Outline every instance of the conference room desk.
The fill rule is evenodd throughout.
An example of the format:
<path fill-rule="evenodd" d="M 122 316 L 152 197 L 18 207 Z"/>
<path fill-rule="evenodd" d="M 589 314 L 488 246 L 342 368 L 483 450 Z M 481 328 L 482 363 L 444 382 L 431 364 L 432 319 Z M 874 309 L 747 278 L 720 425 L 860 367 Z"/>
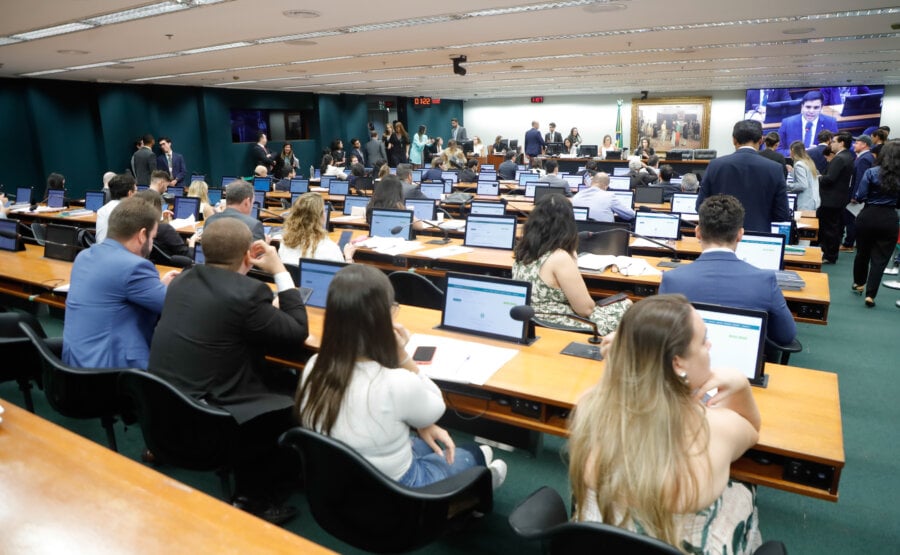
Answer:
<path fill-rule="evenodd" d="M 840 475 L 844 460 L 840 403 L 837 374 L 794 367 L 767 364 L 768 388 L 753 387 L 752 392 L 763 417 L 759 443 L 753 448 L 757 453 L 741 458 L 732 465 L 732 476 L 741 480 L 830 501 L 837 501 Z M 603 362 L 558 354 L 572 341 L 584 342 L 585 335 L 546 328 L 536 328 L 537 341 L 528 346 L 435 329 L 442 317 L 439 311 L 403 305 L 396 318 L 412 332 L 444 336 L 518 350 L 517 354 L 481 386 L 441 382 L 449 413 L 460 412 L 479 422 L 484 419 L 507 424 L 515 428 L 563 436 L 568 436 L 567 415 L 582 395 L 599 380 L 604 366 Z M 323 329 L 324 313 L 323 309 L 309 308 L 310 348 L 316 348 Z M 798 482 L 807 472 L 824 473 L 824 478 L 816 485 Z M 767 464 L 758 462 L 763 457 L 768 459 Z"/>
<path fill-rule="evenodd" d="M 0 500 L 0 553 L 8 555 L 45 553 L 140 554 L 179 553 L 203 553 L 236 554 L 255 553 L 312 554 L 333 552 L 306 539 L 266 522 L 56 425 L 1 399 L 5 411 L 0 417 L 0 481 L 2 488 Z"/>
<path fill-rule="evenodd" d="M 428 250 L 444 247 L 444 245 L 428 245 L 423 242 L 421 249 L 397 255 L 382 254 L 365 248 L 358 249 L 354 257 L 356 261 L 374 265 L 386 271 L 412 270 L 423 275 L 440 279 L 449 271 L 510 277 L 513 260 L 512 251 L 484 248 L 474 248 L 470 251 L 436 259 L 426 256 Z M 801 291 L 782 291 L 795 320 L 799 322 L 826 325 L 830 300 L 828 274 L 820 272 L 798 271 L 807 286 Z M 626 276 L 608 269 L 601 272 L 581 269 L 582 276 L 592 297 L 600 299 L 623 291 L 633 300 L 657 294 L 662 275 Z M 663 272 L 670 269 L 657 266 L 664 258 L 637 256 Z M 341 232 L 335 231 L 329 236 L 337 243 Z M 450 245 L 460 246 L 462 242 L 457 239 L 451 239 Z M 360 236 L 363 232 L 355 232 L 355 236 Z"/>
<path fill-rule="evenodd" d="M 822 253 L 820 248 L 806 246 L 804 254 L 796 254 L 785 252 L 784 261 L 785 270 L 790 270 L 810 272 L 821 272 L 822 262 Z M 672 245 L 676 250 L 680 258 L 692 260 L 700 256 L 702 250 L 699 240 L 695 237 L 683 237 Z M 660 247 L 634 246 L 636 239 L 632 238 L 630 242 L 630 248 L 632 252 L 649 255 L 664 256 L 666 251 Z"/>
<path fill-rule="evenodd" d="M 69 225 L 84 228 L 94 228 L 96 224 L 96 213 L 92 212 L 88 214 L 74 215 L 70 214 L 82 209 L 74 206 L 64 210 L 51 212 L 14 212 L 9 215 L 9 219 L 17 219 L 27 227 L 33 222 L 50 223 L 62 225 Z"/>

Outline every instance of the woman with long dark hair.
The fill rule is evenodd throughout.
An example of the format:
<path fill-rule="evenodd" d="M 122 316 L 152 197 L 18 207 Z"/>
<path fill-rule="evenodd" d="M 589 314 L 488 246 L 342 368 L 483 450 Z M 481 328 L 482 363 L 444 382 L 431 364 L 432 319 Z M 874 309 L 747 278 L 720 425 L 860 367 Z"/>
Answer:
<path fill-rule="evenodd" d="M 390 167 L 397 167 L 398 164 L 404 163 L 408 160 L 408 156 L 410 147 L 410 138 L 402 123 L 398 121 L 394 125 L 392 134 L 388 140 L 388 159 Z"/>

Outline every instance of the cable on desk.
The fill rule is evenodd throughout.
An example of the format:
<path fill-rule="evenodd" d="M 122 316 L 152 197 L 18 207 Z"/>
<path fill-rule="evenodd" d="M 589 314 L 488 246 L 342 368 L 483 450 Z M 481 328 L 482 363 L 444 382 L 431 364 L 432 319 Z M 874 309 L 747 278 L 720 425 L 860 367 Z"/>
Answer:
<path fill-rule="evenodd" d="M 453 404 L 450 398 L 448 393 L 445 397 L 448 406 L 459 419 L 466 421 L 470 421 L 478 419 L 486 415 L 489 407 L 490 399 L 485 399 L 485 405 L 483 410 L 480 414 L 468 416 L 461 414 L 458 410 Z"/>

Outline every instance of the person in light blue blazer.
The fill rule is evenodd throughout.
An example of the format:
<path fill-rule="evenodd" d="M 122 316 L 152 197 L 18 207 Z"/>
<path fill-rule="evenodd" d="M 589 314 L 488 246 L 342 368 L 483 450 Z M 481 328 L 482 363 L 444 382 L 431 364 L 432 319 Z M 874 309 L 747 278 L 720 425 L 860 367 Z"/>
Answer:
<path fill-rule="evenodd" d="M 167 286 L 178 272 L 173 271 L 160 278 L 159 270 L 145 257 L 150 253 L 161 215 L 159 210 L 141 199 L 130 197 L 121 201 L 110 216 L 107 239 L 78 254 L 72 267 L 70 289 L 67 297 L 63 334 L 63 362 L 76 367 L 105 368 L 128 367 L 146 369 L 148 365 L 150 344 L 155 326 L 163 306 Z"/>
<path fill-rule="evenodd" d="M 732 195 L 716 195 L 705 200 L 699 209 L 699 224 L 696 229 L 696 234 L 701 243 L 702 253 L 697 260 L 663 274 L 659 294 L 681 293 L 691 301 L 748 309 L 762 310 L 768 313 L 767 337 L 779 345 L 789 345 L 796 338 L 796 325 L 777 282 L 773 271 L 760 269 L 739 259 L 735 253 L 736 248 L 743 235 L 744 210 L 739 200 Z"/>

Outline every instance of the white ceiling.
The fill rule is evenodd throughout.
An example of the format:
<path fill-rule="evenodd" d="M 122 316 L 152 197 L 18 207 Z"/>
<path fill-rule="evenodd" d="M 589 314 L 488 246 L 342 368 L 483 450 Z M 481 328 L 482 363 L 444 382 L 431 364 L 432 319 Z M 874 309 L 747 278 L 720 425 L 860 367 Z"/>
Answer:
<path fill-rule="evenodd" d="M 542 95 L 733 90 L 763 86 L 836 85 L 843 83 L 900 84 L 900 31 L 900 8 L 880 0 L 838 1 L 757 0 L 740 2 L 721 0 L 563 0 L 538 3 L 507 0 L 396 0 L 378 3 L 358 1 L 303 3 L 286 0 L 229 0 L 213 5 L 199 5 L 211 0 L 172 0 L 190 7 L 181 11 L 39 39 L 2 45 L 13 35 L 151 4 L 132 0 L 3 0 L 0 40 L 0 78 L 102 63 L 109 65 L 38 75 L 45 78 L 86 81 L 228 87 L 232 88 L 455 98 L 525 97 Z M 467 76 L 453 75 L 451 57 L 467 55 Z M 232 43 L 248 44 L 215 52 L 187 54 L 187 50 Z M 512 8 L 521 11 L 499 15 L 465 15 L 485 10 Z M 289 10 L 314 10 L 314 17 L 287 17 Z M 173 53 L 177 56 L 141 61 L 131 59 Z M 353 29 L 366 24 L 385 24 L 377 30 Z"/>

